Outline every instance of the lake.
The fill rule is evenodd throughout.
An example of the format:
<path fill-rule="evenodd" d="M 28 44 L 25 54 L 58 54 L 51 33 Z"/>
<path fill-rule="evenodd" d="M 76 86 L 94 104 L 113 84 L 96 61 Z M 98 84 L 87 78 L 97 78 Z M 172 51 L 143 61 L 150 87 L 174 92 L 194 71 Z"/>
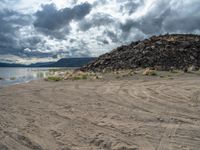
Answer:
<path fill-rule="evenodd" d="M 8 68 L 0 67 L 0 87 L 2 87 L 16 84 L 28 82 L 34 80 L 41 79 L 47 77 L 50 71 L 50 70 L 55 69 L 60 69 L 58 68 L 18 68 L 12 67 L 14 68 Z"/>

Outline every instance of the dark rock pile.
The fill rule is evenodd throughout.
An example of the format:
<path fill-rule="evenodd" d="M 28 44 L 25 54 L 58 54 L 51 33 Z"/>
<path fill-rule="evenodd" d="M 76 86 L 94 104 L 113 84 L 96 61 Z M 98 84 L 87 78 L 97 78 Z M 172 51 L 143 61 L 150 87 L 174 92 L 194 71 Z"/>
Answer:
<path fill-rule="evenodd" d="M 173 34 L 173 35 L 154 36 L 148 39 L 141 41 L 133 42 L 129 45 L 119 47 L 110 52 L 103 55 L 98 58 L 93 62 L 81 68 L 82 71 L 94 71 L 94 72 L 106 70 L 134 69 L 140 67 L 144 68 L 151 67 L 157 68 L 164 70 L 168 70 L 172 68 L 177 69 L 184 69 L 188 68 L 192 66 L 197 68 L 200 67 L 200 36 L 196 35 Z"/>

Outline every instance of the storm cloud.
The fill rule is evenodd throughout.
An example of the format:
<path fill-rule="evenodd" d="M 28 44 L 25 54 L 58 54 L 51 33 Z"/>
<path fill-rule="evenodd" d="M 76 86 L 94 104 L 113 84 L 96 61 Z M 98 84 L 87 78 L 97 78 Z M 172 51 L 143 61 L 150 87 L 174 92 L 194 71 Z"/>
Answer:
<path fill-rule="evenodd" d="M 91 29 L 89 28 L 94 28 L 98 27 L 99 28 L 101 26 L 113 26 L 115 23 L 115 18 L 114 18 L 110 15 L 102 13 L 96 13 L 98 14 L 94 14 L 90 19 L 86 19 L 80 22 L 79 25 L 80 29 L 84 31 Z"/>
<path fill-rule="evenodd" d="M 69 31 L 69 23 L 73 20 L 80 20 L 84 18 L 91 10 L 91 6 L 89 3 L 85 3 L 78 5 L 74 6 L 73 8 L 69 8 L 67 7 L 59 10 L 57 9 L 55 4 L 51 3 L 52 4 L 42 5 L 42 10 L 38 11 L 35 13 L 36 19 L 34 23 L 34 26 L 41 31 L 48 35 L 54 36 L 58 38 L 59 37 L 63 37 L 62 33 L 67 34 Z"/>
<path fill-rule="evenodd" d="M 170 33 L 194 33 L 200 30 L 200 12 L 198 11 L 200 8 L 200 2 L 196 0 L 190 0 L 180 1 L 170 0 L 172 1 L 164 0 L 157 0 L 152 4 L 150 8 L 146 14 L 136 19 L 127 19 L 125 23 L 121 24 L 121 27 L 122 31 L 126 32 L 130 32 L 131 30 L 135 28 L 143 32 L 144 34 L 149 35 L 159 34 Z"/>
<path fill-rule="evenodd" d="M 20 44 L 18 40 L 18 32 L 22 26 L 26 26 L 30 25 L 29 19 L 30 17 L 16 12 L 11 10 L 5 9 L 7 10 L 1 10 L 0 13 L 0 54 L 9 54 L 11 53 L 16 55 L 20 55 L 20 53 L 22 50 L 20 46 Z"/>
<path fill-rule="evenodd" d="M 0 0 L 0 56 L 1 54 L 0 61 L 4 61 L 7 60 L 15 62 L 24 62 L 31 63 L 32 60 L 37 61 L 44 61 L 58 59 L 64 57 L 73 57 L 96 56 L 105 53 L 122 44 L 126 44 L 136 40 L 140 40 L 155 35 L 170 33 L 189 33 L 200 34 L 200 0 L 113 0 L 29 0 Z"/>

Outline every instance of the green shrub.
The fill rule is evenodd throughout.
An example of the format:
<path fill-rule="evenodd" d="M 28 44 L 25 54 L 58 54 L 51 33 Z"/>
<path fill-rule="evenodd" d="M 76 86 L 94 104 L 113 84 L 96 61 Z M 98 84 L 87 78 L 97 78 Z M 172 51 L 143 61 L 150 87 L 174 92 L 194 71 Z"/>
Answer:
<path fill-rule="evenodd" d="M 74 80 L 87 80 L 89 77 L 89 75 L 85 74 L 79 75 L 81 74 L 77 75 L 73 75 L 71 79 Z"/>
<path fill-rule="evenodd" d="M 152 76 L 157 76 L 158 74 L 154 71 L 149 74 Z"/>
<path fill-rule="evenodd" d="M 51 68 L 53 69 L 48 69 L 49 72 L 56 72 L 65 70 L 66 69 L 58 68 Z"/>
<path fill-rule="evenodd" d="M 16 80 L 16 77 L 11 77 L 10 80 Z"/>
<path fill-rule="evenodd" d="M 164 78 L 165 76 L 164 75 L 160 75 L 160 78 Z"/>
<path fill-rule="evenodd" d="M 49 81 L 57 81 L 55 82 L 60 81 L 64 79 L 61 77 L 54 76 L 50 76 L 44 80 Z"/>
<path fill-rule="evenodd" d="M 83 79 L 79 76 L 76 76 L 72 77 L 72 80 L 79 80 Z"/>
<path fill-rule="evenodd" d="M 171 73 L 179 73 L 179 71 L 177 70 L 170 70 Z"/>
<path fill-rule="evenodd" d="M 89 75 L 86 74 L 82 75 L 82 79 L 85 80 L 89 79 L 88 78 L 88 76 Z"/>

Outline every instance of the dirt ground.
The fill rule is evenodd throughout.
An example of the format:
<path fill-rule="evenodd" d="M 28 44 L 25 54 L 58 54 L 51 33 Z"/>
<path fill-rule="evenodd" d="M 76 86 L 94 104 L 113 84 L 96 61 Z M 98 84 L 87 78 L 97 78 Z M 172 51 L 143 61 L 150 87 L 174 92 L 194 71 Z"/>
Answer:
<path fill-rule="evenodd" d="M 186 76 L 188 77 L 134 79 L 90 81 L 65 81 L 57 82 L 35 81 L 25 84 L 12 86 L 0 89 L 0 150 L 200 150 L 200 76 Z"/>

